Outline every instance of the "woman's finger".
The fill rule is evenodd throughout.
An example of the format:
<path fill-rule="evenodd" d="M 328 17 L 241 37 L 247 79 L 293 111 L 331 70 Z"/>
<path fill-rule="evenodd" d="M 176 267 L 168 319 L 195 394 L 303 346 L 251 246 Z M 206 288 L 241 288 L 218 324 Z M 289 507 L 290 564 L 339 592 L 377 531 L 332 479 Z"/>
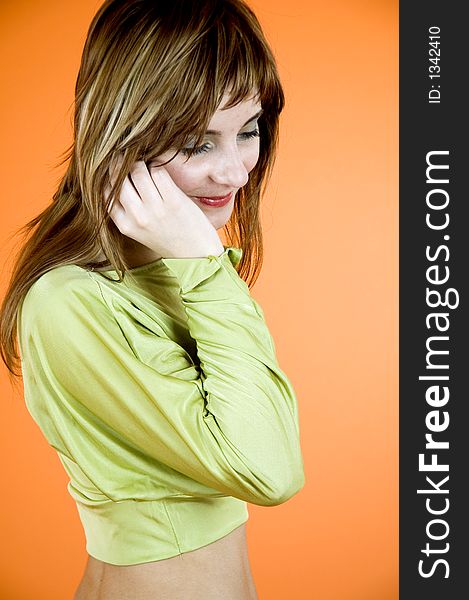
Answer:
<path fill-rule="evenodd" d="M 126 177 L 121 188 L 119 198 L 120 202 L 125 209 L 130 210 L 134 209 L 139 210 L 142 204 L 142 198 L 139 193 L 134 184 L 130 179 L 130 174 L 126 176 Z"/>
<path fill-rule="evenodd" d="M 120 189 L 116 193 L 116 197 L 124 209 L 131 210 L 138 210 L 141 205 L 142 200 L 134 184 L 130 178 L 130 174 L 127 174 Z M 122 164 L 122 158 L 113 158 L 109 170 L 111 186 L 114 186 L 117 179 L 118 169 Z"/>
<path fill-rule="evenodd" d="M 117 198 L 114 198 L 110 205 L 107 208 L 108 213 L 115 224 L 118 228 L 122 232 L 121 228 L 123 223 L 125 223 L 125 211 L 123 207 Z M 108 185 L 104 192 L 104 196 L 107 203 L 111 190 L 111 189 Z"/>
<path fill-rule="evenodd" d="M 146 198 L 151 199 L 152 202 L 162 202 L 164 199 L 160 191 L 156 185 L 146 164 L 144 161 L 139 161 L 134 164 L 131 174 L 132 181 L 136 188 L 143 202 Z"/>
<path fill-rule="evenodd" d="M 175 184 L 169 173 L 164 166 L 160 166 L 156 167 L 152 167 L 150 174 L 154 184 L 163 202 L 170 204 L 175 198 Z M 179 188 L 176 192 L 180 192 Z"/>

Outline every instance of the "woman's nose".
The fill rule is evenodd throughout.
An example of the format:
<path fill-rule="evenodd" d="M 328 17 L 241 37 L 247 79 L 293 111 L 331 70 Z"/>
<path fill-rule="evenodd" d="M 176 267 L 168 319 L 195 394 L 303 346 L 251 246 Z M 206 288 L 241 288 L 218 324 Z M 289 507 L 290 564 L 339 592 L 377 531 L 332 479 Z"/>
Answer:
<path fill-rule="evenodd" d="M 238 149 L 224 153 L 217 158 L 211 169 L 211 179 L 215 182 L 226 187 L 239 188 L 243 187 L 249 181 L 249 175 L 242 156 Z"/>

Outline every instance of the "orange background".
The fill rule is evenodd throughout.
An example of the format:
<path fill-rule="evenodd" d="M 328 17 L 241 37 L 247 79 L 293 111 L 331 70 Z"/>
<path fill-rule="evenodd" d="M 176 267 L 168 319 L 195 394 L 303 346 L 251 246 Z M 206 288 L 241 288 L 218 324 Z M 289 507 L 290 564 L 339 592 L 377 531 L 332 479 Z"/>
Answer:
<path fill-rule="evenodd" d="M 260 600 L 396 600 L 398 594 L 398 0 L 338 0 L 316 1 L 250 0 L 276 55 L 288 102 L 281 119 L 280 155 L 264 204 L 265 259 L 263 271 L 251 293 L 260 301 L 276 343 L 278 359 L 297 391 L 306 475 L 305 488 L 285 504 L 269 508 L 250 505 L 247 529 L 250 559 Z M 86 31 L 101 1 L 11 0 L 0 3 L 2 81 L 1 112 L 1 167 L 0 294 L 4 289 L 14 246 L 10 236 L 48 203 L 63 171 L 53 167 L 71 140 L 73 91 Z M 0 595 L 1 600 L 64 600 L 73 596 L 87 561 L 84 536 L 74 503 L 65 488 L 68 480 L 54 450 L 48 446 L 23 404 L 21 394 L 11 389 L 4 366 L 0 367 L 2 430 L 1 526 Z"/>

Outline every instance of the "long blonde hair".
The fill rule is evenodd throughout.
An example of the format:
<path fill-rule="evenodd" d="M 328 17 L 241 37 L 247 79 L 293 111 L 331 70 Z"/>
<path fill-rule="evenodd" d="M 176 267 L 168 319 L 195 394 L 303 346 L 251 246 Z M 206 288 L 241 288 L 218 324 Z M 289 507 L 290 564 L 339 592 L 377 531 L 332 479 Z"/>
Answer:
<path fill-rule="evenodd" d="M 246 185 L 238 191 L 232 215 L 225 227 L 228 243 L 243 248 L 243 254 L 237 270 L 250 287 L 256 281 L 262 264 L 263 251 L 259 209 L 260 197 L 271 174 L 277 150 L 279 116 L 284 106 L 284 96 L 273 55 L 254 13 L 242 0 L 106 0 L 92 20 L 85 43 L 75 89 L 74 140 L 59 165 L 70 161 L 51 203 L 17 232 L 28 237 L 17 256 L 0 314 L 0 353 L 11 375 L 21 377 L 16 341 L 18 311 L 22 300 L 33 283 L 50 269 L 70 263 L 89 268 L 99 267 L 98 256 L 103 253 L 121 280 L 128 267 L 123 251 L 124 237 L 110 217 L 108 208 L 135 161 L 144 159 L 148 164 L 170 148 L 182 148 L 192 139 L 195 147 L 201 144 L 211 118 L 229 89 L 228 108 L 251 96 L 255 90 L 264 112 L 259 119 L 260 155 Z M 104 191 L 109 182 L 109 168 L 117 152 L 123 159 L 113 189 L 105 202 Z"/>

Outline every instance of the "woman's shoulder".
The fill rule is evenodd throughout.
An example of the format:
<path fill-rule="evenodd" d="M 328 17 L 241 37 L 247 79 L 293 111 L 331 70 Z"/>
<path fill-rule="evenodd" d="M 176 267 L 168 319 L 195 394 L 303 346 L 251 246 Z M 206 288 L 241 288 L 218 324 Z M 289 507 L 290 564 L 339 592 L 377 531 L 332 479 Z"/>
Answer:
<path fill-rule="evenodd" d="M 99 291 L 99 287 L 92 277 L 89 271 L 77 265 L 71 264 L 57 266 L 51 269 L 39 276 L 30 287 L 26 295 L 27 296 L 37 299 L 45 295 L 51 300 L 66 294 L 72 290 L 77 290 L 82 289 L 92 293 Z"/>
<path fill-rule="evenodd" d="M 68 310 L 75 305 L 86 305 L 90 306 L 103 303 L 103 297 L 98 283 L 91 275 L 89 271 L 77 265 L 70 264 L 55 267 L 39 276 L 32 284 L 27 291 L 22 302 L 22 315 L 27 314 L 33 318 L 46 315 L 50 318 L 58 318 L 62 312 Z"/>

